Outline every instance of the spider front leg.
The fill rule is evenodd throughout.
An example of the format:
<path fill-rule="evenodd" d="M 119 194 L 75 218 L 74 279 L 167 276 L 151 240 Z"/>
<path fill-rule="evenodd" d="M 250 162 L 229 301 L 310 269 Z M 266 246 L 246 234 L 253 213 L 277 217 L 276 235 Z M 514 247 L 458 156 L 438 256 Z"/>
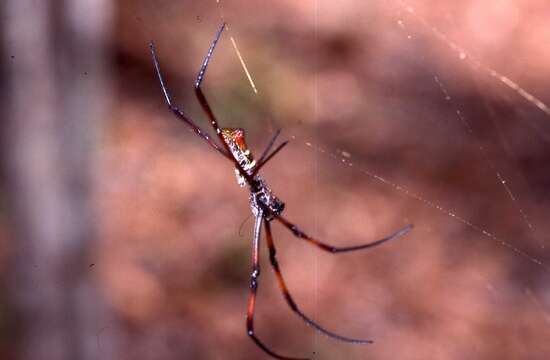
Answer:
<path fill-rule="evenodd" d="M 349 252 L 371 248 L 382 244 L 388 241 L 396 239 L 406 234 L 413 228 L 413 224 L 408 225 L 396 232 L 386 237 L 369 243 L 346 247 L 337 247 L 327 244 L 309 236 L 305 233 L 296 225 L 290 222 L 278 214 L 275 218 L 287 228 L 297 237 L 315 245 L 321 249 L 328 252 L 333 253 Z"/>
<path fill-rule="evenodd" d="M 288 141 L 285 141 L 279 145 L 277 147 L 273 152 L 269 153 L 269 152 L 273 145 L 276 139 L 279 135 L 282 129 L 278 129 L 273 136 L 258 160 L 257 164 L 253 170 L 252 177 L 254 177 L 264 165 L 284 147 L 288 144 Z"/>
<path fill-rule="evenodd" d="M 275 133 L 272 137 L 258 160 L 258 163 L 260 163 L 264 161 L 277 138 L 280 134 L 281 132 L 281 128 L 277 129 Z"/>
<path fill-rule="evenodd" d="M 284 141 L 283 143 L 279 144 L 275 150 L 265 157 L 263 154 L 253 171 L 252 176 L 255 176 L 264 165 L 272 158 L 282 149 L 288 144 L 288 141 Z"/>
<path fill-rule="evenodd" d="M 285 357 L 274 352 L 270 349 L 255 335 L 254 328 L 254 317 L 257 291 L 259 283 L 260 269 L 260 259 L 259 254 L 261 231 L 261 226 L 264 219 L 264 214 L 262 209 L 258 209 L 258 213 L 256 215 L 253 240 L 252 263 L 252 269 L 250 281 L 250 289 L 247 310 L 246 327 L 248 336 L 253 340 L 258 347 L 271 356 L 278 359 L 289 360 L 310 360 L 306 358 L 301 358 Z"/>
<path fill-rule="evenodd" d="M 357 344 L 369 344 L 373 342 L 371 340 L 350 338 L 339 335 L 325 329 L 305 315 L 298 307 L 289 292 L 279 266 L 276 256 L 276 249 L 274 244 L 269 221 L 264 218 L 264 224 L 266 231 L 266 239 L 269 251 L 270 262 L 274 271 L 281 291 L 289 307 L 306 323 L 314 328 L 322 334 L 340 341 Z"/>
<path fill-rule="evenodd" d="M 207 115 L 213 128 L 226 151 L 230 156 L 236 168 L 242 177 L 244 177 L 250 185 L 253 181 L 253 176 L 249 175 L 233 155 L 229 147 L 222 134 L 222 130 L 219 126 L 218 122 L 201 88 L 201 84 L 205 76 L 208 65 L 217 44 L 225 27 L 225 23 L 222 24 L 218 30 L 213 41 L 201 66 L 195 82 L 195 94 L 201 106 Z"/>
<path fill-rule="evenodd" d="M 151 42 L 149 45 L 156 73 L 159 81 L 167 104 L 170 110 L 181 120 L 187 125 L 199 136 L 208 143 L 208 144 L 227 158 L 231 160 L 231 156 L 229 152 L 225 151 L 216 144 L 205 131 L 200 128 L 195 122 L 176 106 L 173 103 L 172 99 L 168 90 L 164 82 L 160 69 L 159 61 L 158 61 L 154 44 Z"/>

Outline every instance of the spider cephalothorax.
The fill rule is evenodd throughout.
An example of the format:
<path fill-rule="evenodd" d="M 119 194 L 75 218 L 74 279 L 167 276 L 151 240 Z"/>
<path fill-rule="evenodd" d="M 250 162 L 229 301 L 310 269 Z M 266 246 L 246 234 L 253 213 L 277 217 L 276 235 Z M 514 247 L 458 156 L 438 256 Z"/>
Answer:
<path fill-rule="evenodd" d="M 271 220 L 277 220 L 298 238 L 306 241 L 330 253 L 349 252 L 373 247 L 403 235 L 411 229 L 413 225 L 408 225 L 387 237 L 368 243 L 354 246 L 342 247 L 336 247 L 325 243 L 309 236 L 297 226 L 281 216 L 285 206 L 283 202 L 275 196 L 263 178 L 258 174 L 259 170 L 288 143 L 282 143 L 270 152 L 271 148 L 280 132 L 277 131 L 260 157 L 256 162 L 253 157 L 245 142 L 245 135 L 243 129 L 220 128 L 216 118 L 201 89 L 201 84 L 215 47 L 226 24 L 222 24 L 205 58 L 195 82 L 195 93 L 213 128 L 218 138 L 218 144 L 189 117 L 174 105 L 162 77 L 154 46 L 150 44 L 151 53 L 156 72 L 166 101 L 171 111 L 214 149 L 231 162 L 235 168 L 238 183 L 242 187 L 248 185 L 250 193 L 250 202 L 251 210 L 255 218 L 252 265 L 246 323 L 247 334 L 261 349 L 271 356 L 279 359 L 296 360 L 308 360 L 282 356 L 274 352 L 257 337 L 254 330 L 254 318 L 256 299 L 260 269 L 259 253 L 262 224 L 266 233 L 265 237 L 269 251 L 269 258 L 277 279 L 281 291 L 287 304 L 301 319 L 321 333 L 332 338 L 346 342 L 360 344 L 369 344 L 371 340 L 348 338 L 327 330 L 305 315 L 300 309 L 292 297 L 283 278 L 276 256 L 276 251 L 271 231 Z"/>
<path fill-rule="evenodd" d="M 253 170 L 256 165 L 256 162 L 246 144 L 245 137 L 245 133 L 244 129 L 238 128 L 223 128 L 221 131 L 224 140 L 230 150 L 232 155 L 236 160 L 242 169 L 251 176 Z M 243 188 L 247 183 L 245 177 L 240 172 L 238 168 L 235 169 L 238 183 Z"/>

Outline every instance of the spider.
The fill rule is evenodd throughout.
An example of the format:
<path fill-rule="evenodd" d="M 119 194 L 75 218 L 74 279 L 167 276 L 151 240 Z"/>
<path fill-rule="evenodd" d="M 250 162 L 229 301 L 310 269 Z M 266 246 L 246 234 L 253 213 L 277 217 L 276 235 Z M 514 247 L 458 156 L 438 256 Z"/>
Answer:
<path fill-rule="evenodd" d="M 283 296 L 291 310 L 297 314 L 303 321 L 319 332 L 331 338 L 344 342 L 358 344 L 370 344 L 371 340 L 346 337 L 327 330 L 302 312 L 289 292 L 276 257 L 276 252 L 271 229 L 271 223 L 274 219 L 279 222 L 291 232 L 294 236 L 318 247 L 322 250 L 335 254 L 371 248 L 404 235 L 412 229 L 413 225 L 408 225 L 387 237 L 367 243 L 354 246 L 342 247 L 336 247 L 318 240 L 308 235 L 297 226 L 282 216 L 285 205 L 272 191 L 264 179 L 258 174 L 260 169 L 282 149 L 287 145 L 288 141 L 283 142 L 272 151 L 271 150 L 281 130 L 276 131 L 258 160 L 255 160 L 245 141 L 245 131 L 240 128 L 220 128 L 217 120 L 201 88 L 209 62 L 225 27 L 223 22 L 218 30 L 203 62 L 194 85 L 196 97 L 210 121 L 221 146 L 217 143 L 188 116 L 174 104 L 161 74 L 154 43 L 149 44 L 154 66 L 164 97 L 169 109 L 209 145 L 223 156 L 233 163 L 238 183 L 241 187 L 248 186 L 250 208 L 255 220 L 252 243 L 253 251 L 246 321 L 246 330 L 248 335 L 258 347 L 271 356 L 278 359 L 299 360 L 307 360 L 307 358 L 290 357 L 281 355 L 272 350 L 262 341 L 258 338 L 254 330 L 254 316 L 260 272 L 260 256 L 259 252 L 262 224 L 265 231 L 265 237 L 268 247 L 270 263 L 275 273 L 278 284 Z"/>

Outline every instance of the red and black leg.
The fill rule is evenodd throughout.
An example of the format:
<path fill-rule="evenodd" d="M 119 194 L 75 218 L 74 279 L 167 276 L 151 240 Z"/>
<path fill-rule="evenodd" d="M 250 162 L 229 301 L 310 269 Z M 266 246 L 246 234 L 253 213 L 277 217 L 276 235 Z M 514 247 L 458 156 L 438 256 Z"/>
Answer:
<path fill-rule="evenodd" d="M 246 172 L 232 154 L 223 136 L 222 131 L 214 114 L 201 88 L 201 84 L 205 76 L 208 65 L 226 24 L 224 22 L 218 30 L 213 41 L 201 66 L 195 82 L 195 94 L 204 111 L 207 115 L 214 130 L 220 141 L 223 145 L 227 153 L 229 153 L 232 160 L 236 168 L 242 176 L 246 179 L 249 184 L 251 185 L 253 177 Z"/>
<path fill-rule="evenodd" d="M 289 360 L 310 360 L 305 358 L 298 358 L 282 356 L 269 349 L 256 335 L 254 329 L 254 317 L 256 301 L 256 297 L 259 284 L 260 268 L 260 255 L 259 255 L 261 231 L 262 222 L 264 221 L 263 210 L 259 209 L 255 222 L 253 239 L 252 262 L 252 270 L 250 280 L 250 289 L 247 310 L 246 327 L 248 336 L 253 340 L 258 347 L 271 356 L 278 359 Z"/>
<path fill-rule="evenodd" d="M 176 106 L 175 106 L 173 102 L 170 94 L 164 82 L 160 69 L 159 61 L 158 61 L 154 44 L 151 42 L 149 46 L 157 76 L 159 80 L 166 102 L 170 110 L 181 120 L 188 126 L 199 136 L 208 143 L 208 144 L 227 158 L 231 160 L 232 157 L 228 151 L 223 149 L 217 144 L 213 140 L 208 133 L 201 129 L 192 119 Z"/>
<path fill-rule="evenodd" d="M 269 258 L 277 279 L 279 287 L 289 307 L 305 322 L 321 333 L 327 336 L 340 341 L 357 344 L 369 344 L 373 342 L 371 340 L 363 339 L 348 338 L 327 330 L 305 315 L 299 308 L 292 297 L 288 289 L 280 269 L 276 255 L 276 249 L 274 244 L 269 221 L 264 219 L 264 224 L 266 231 L 266 240 L 269 252 Z"/>
<path fill-rule="evenodd" d="M 396 232 L 384 238 L 364 244 L 345 247 L 338 247 L 330 245 L 311 237 L 305 233 L 296 225 L 290 222 L 278 214 L 275 218 L 293 233 L 297 237 L 317 246 L 321 249 L 330 253 L 338 253 L 356 251 L 371 248 L 382 244 L 388 241 L 396 239 L 406 234 L 413 228 L 413 224 L 408 225 Z"/>

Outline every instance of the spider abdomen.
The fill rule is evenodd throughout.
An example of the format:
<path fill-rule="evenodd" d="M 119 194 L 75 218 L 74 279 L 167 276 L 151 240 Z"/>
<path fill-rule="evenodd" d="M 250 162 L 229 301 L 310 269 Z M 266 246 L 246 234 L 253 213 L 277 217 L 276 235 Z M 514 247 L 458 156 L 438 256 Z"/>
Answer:
<path fill-rule="evenodd" d="M 255 183 L 251 185 L 251 189 L 250 204 L 253 214 L 257 213 L 260 207 L 266 215 L 266 219 L 271 220 L 275 216 L 280 215 L 284 211 L 285 205 L 278 197 L 274 195 L 272 191 L 263 179 L 262 177 L 257 175 L 255 178 Z"/>

